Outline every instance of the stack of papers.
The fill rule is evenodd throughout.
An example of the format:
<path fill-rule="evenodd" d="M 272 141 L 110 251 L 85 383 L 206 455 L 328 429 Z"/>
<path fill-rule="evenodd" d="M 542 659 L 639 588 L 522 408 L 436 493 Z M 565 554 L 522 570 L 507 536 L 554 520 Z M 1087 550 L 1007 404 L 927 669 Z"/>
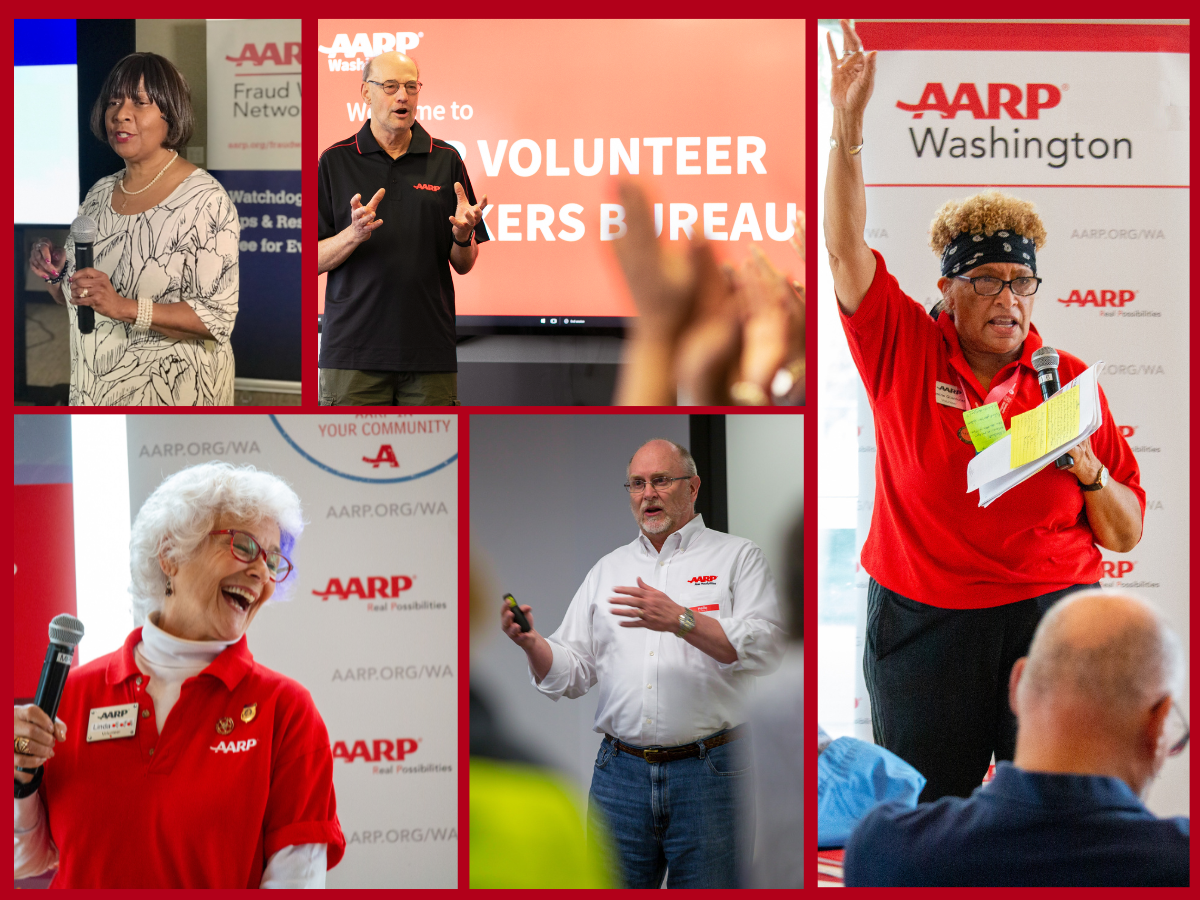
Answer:
<path fill-rule="evenodd" d="M 1032 476 L 1097 431 L 1102 421 L 1098 387 L 1098 371 L 1103 364 L 1101 360 L 1067 384 L 1049 400 L 1032 410 L 1013 417 L 1009 432 L 977 454 L 967 466 L 968 492 L 979 490 L 979 507 L 986 507 L 999 497 Z"/>

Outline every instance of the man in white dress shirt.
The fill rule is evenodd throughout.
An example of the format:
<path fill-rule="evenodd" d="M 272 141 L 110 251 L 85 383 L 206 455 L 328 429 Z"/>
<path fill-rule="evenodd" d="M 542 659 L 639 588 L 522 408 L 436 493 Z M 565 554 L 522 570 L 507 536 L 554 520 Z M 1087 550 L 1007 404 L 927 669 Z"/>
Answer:
<path fill-rule="evenodd" d="M 737 888 L 739 837 L 736 833 L 737 807 L 748 771 L 734 742 L 745 739 L 739 700 L 752 678 L 770 673 L 778 664 L 784 642 L 774 583 L 762 551 L 750 541 L 707 529 L 694 507 L 701 482 L 688 449 L 666 440 L 652 440 L 637 450 L 627 470 L 631 509 L 641 531 L 637 539 L 605 556 L 594 566 L 575 595 L 559 628 L 547 639 L 533 629 L 522 634 L 510 611 L 502 611 L 502 628 L 527 654 L 534 686 L 553 699 L 579 697 L 599 684 L 595 731 L 606 734 L 595 763 L 588 810 L 602 814 L 618 853 L 626 888 L 658 888 L 668 871 L 670 888 Z M 521 608 L 533 626 L 532 606 Z"/>

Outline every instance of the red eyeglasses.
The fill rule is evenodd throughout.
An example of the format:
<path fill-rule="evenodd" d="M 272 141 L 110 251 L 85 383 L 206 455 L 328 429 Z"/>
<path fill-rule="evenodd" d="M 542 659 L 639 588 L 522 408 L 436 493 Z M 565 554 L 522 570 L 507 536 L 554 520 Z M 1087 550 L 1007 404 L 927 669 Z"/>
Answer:
<path fill-rule="evenodd" d="M 230 550 L 234 557 L 243 562 L 252 563 L 262 555 L 273 582 L 283 582 L 293 569 L 292 563 L 278 551 L 268 551 L 262 548 L 255 538 L 248 532 L 232 529 L 210 531 L 210 535 L 230 534 Z"/>

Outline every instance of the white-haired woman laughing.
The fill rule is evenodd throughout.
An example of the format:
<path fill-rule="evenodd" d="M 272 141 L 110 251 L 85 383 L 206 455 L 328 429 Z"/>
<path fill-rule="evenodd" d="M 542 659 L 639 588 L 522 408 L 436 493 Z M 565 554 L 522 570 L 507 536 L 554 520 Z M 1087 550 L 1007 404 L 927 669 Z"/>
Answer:
<path fill-rule="evenodd" d="M 304 527 L 299 498 L 285 482 L 270 473 L 214 462 L 188 468 L 167 478 L 142 506 L 131 531 L 131 585 L 136 627 L 120 649 L 70 672 L 55 723 L 34 705 L 15 707 L 14 778 L 25 785 L 34 777 L 17 769 L 44 767 L 38 792 L 15 802 L 15 877 L 28 877 L 58 866 L 53 887 L 158 888 L 324 887 L 326 869 L 337 864 L 345 850 L 332 783 L 332 757 L 326 728 L 305 687 L 256 663 L 247 648 L 245 629 L 293 570 L 288 555 Z"/>

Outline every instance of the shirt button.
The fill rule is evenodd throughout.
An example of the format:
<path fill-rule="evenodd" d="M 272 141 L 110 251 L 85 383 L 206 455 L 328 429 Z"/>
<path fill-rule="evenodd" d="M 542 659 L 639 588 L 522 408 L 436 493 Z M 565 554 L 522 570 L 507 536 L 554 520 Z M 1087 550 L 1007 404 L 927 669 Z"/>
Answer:
<path fill-rule="evenodd" d="M 652 689 L 652 684 L 648 684 L 647 687 L 647 689 Z"/>
<path fill-rule="evenodd" d="M 650 651 L 649 655 L 652 657 L 654 656 L 654 651 Z"/>
<path fill-rule="evenodd" d="M 652 719 L 648 718 L 644 721 L 647 725 L 652 724 Z"/>
<path fill-rule="evenodd" d="M 135 684 L 139 686 L 143 683 L 143 679 L 140 676 L 135 679 Z"/>
<path fill-rule="evenodd" d="M 148 709 L 143 708 L 141 712 L 141 715 L 144 719 L 149 717 L 150 713 Z"/>
<path fill-rule="evenodd" d="M 152 756 L 154 753 L 154 749 L 153 747 L 148 749 L 148 755 Z"/>

